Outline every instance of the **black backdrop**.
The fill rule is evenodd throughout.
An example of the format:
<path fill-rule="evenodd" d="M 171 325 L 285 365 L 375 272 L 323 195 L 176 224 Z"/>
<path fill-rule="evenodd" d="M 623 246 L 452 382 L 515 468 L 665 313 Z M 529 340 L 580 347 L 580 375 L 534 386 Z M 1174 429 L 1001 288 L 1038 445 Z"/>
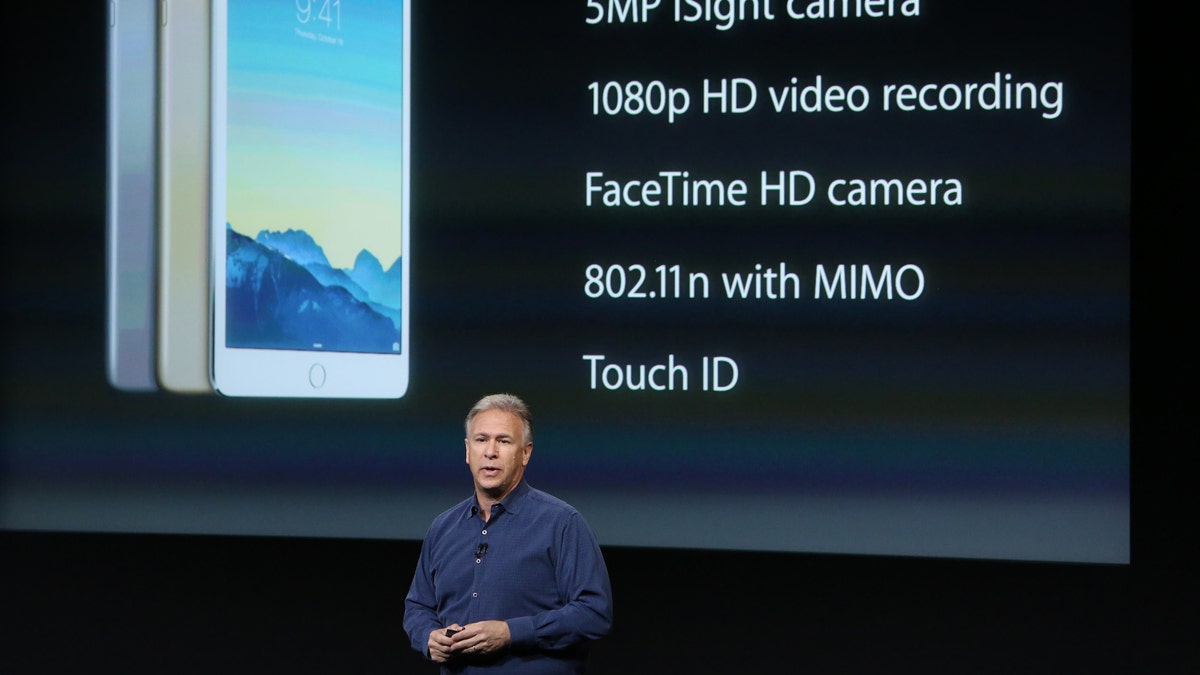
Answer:
<path fill-rule="evenodd" d="M 647 549 L 609 548 L 604 550 L 614 585 L 616 618 L 612 635 L 594 646 L 591 665 L 595 673 L 922 672 L 1151 672 L 1134 666 L 1161 662 L 1162 653 L 1133 658 L 1138 631 L 1150 625 L 1145 607 L 1136 603 L 1129 567 Z M 415 542 L 120 535 L 9 534 L 5 536 L 6 563 L 14 564 L 5 610 L 11 618 L 5 658 L 17 660 L 6 672 L 63 672 L 93 669 L 120 672 L 335 672 L 380 673 L 437 672 L 408 648 L 401 628 L 402 604 L 418 549 Z"/>

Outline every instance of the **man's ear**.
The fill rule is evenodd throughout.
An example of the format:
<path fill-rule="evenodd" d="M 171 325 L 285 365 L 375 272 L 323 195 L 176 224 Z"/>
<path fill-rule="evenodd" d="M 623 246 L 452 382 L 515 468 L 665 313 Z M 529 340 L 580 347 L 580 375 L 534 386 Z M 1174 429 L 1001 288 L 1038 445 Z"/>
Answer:
<path fill-rule="evenodd" d="M 466 438 L 464 439 L 465 455 L 465 461 L 468 465 L 470 462 L 470 440 Z"/>
<path fill-rule="evenodd" d="M 531 456 L 533 447 L 533 443 L 531 442 L 525 445 L 523 452 L 524 456 L 522 462 L 522 466 L 527 466 Z"/>

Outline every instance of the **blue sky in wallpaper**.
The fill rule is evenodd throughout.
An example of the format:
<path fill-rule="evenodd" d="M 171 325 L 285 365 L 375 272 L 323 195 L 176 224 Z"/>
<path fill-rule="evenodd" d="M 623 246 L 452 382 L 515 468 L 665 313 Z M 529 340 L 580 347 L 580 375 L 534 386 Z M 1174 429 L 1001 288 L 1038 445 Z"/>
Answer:
<path fill-rule="evenodd" d="M 304 230 L 320 245 L 334 268 L 350 268 L 363 248 L 387 265 L 401 256 L 402 118 L 402 3 L 329 3 L 330 22 L 318 18 L 325 1 L 314 1 L 308 14 L 298 13 L 295 1 L 229 2 L 228 140 L 228 222 L 238 231 L 253 237 L 260 231 Z"/>
<path fill-rule="evenodd" d="M 229 3 L 228 71 L 227 221 L 230 225 L 227 258 L 227 338 L 229 346 L 350 351 L 392 352 L 398 349 L 401 302 L 403 124 L 402 3 L 345 3 L 321 0 L 310 3 L 261 1 Z M 316 251 L 315 255 L 295 256 L 301 250 Z"/>

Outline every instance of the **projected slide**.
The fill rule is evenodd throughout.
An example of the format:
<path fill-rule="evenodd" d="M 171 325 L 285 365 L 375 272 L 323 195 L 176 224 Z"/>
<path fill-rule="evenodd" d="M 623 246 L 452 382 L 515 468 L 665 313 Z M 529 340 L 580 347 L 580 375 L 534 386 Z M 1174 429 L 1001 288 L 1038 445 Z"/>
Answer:
<path fill-rule="evenodd" d="M 580 508 L 604 544 L 1121 563 L 1129 562 L 1130 141 L 1131 67 L 1128 6 L 1056 2 L 577 0 L 553 3 L 416 3 L 411 18 L 409 170 L 394 162 L 393 82 L 380 90 L 374 69 L 336 60 L 337 46 L 296 37 L 316 21 L 319 34 L 372 37 L 371 63 L 393 66 L 388 16 L 337 3 L 299 3 L 255 28 L 288 45 L 277 53 L 255 38 L 267 66 L 240 64 L 232 32 L 227 63 L 213 53 L 214 72 L 229 72 L 228 120 L 213 117 L 213 148 L 228 148 L 228 208 L 215 197 L 209 231 L 221 274 L 212 355 L 249 355 L 215 376 L 218 397 L 123 391 L 107 385 L 100 352 L 70 349 L 72 387 L 37 388 L 13 403 L 4 481 L 6 527 L 420 538 L 431 517 L 467 494 L 469 479 L 461 459 L 461 416 L 484 393 L 512 390 L 532 406 L 538 435 L 526 478 Z M 389 213 L 411 207 L 411 243 L 384 225 L 377 241 L 312 224 L 355 209 Z M 395 381 L 372 361 L 346 378 L 331 357 L 387 360 L 404 338 L 405 390 L 364 394 L 364 387 Z M 348 105 L 338 133 L 311 133 L 310 112 Z M 110 317 L 92 294 L 74 301 L 99 336 Z M 272 83 L 269 107 L 235 91 L 237 79 Z M 77 269 L 99 269 L 100 252 L 72 249 Z M 214 35 L 247 4 L 228 0 L 229 19 L 214 13 Z M 302 174 L 312 156 L 328 159 L 330 174 Z M 277 353 L 289 355 L 264 377 L 257 361 Z M 37 375 L 21 371 L 5 387 L 20 387 Z M 410 198 L 379 186 L 410 184 Z"/>

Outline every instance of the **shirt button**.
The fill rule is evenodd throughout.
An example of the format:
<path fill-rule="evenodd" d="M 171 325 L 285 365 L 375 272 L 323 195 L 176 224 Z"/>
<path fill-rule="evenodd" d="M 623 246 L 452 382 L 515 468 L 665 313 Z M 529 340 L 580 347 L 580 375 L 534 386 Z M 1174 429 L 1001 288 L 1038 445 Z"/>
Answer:
<path fill-rule="evenodd" d="M 486 529 L 483 530 L 482 531 L 482 535 L 488 535 L 486 534 L 488 533 Z"/>
<path fill-rule="evenodd" d="M 477 592 L 474 593 L 472 593 L 472 597 L 475 598 L 479 597 Z"/>

